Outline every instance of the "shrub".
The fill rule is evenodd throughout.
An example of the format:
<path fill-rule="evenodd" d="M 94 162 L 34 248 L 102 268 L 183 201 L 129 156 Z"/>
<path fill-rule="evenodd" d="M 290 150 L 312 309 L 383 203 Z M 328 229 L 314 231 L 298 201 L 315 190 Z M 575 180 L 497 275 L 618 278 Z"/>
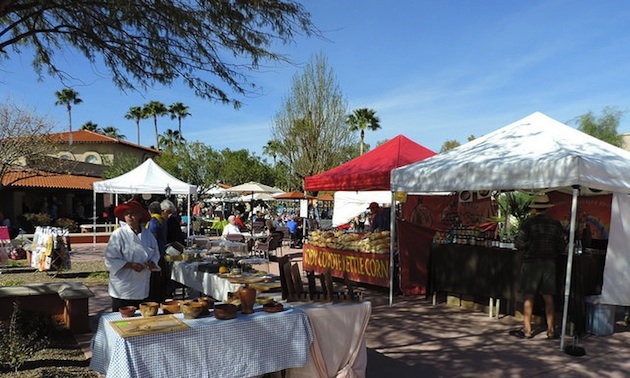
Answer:
<path fill-rule="evenodd" d="M 17 372 L 20 367 L 36 352 L 48 346 L 52 320 L 44 315 L 21 311 L 19 308 L 17 302 L 14 302 L 12 315 L 8 324 L 0 328 L 0 350 L 4 353 L 0 353 L 0 365 L 4 368 L 10 368 Z"/>
<path fill-rule="evenodd" d="M 59 218 L 54 222 L 54 226 L 67 229 L 70 232 L 77 232 L 79 229 L 77 222 L 71 219 L 67 218 Z"/>

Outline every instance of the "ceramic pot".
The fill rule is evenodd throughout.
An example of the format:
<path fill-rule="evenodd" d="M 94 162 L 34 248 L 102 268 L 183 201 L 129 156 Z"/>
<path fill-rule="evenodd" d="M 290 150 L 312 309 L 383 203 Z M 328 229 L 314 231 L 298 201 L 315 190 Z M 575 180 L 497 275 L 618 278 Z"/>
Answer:
<path fill-rule="evenodd" d="M 237 292 L 241 303 L 241 313 L 246 314 L 250 314 L 254 312 L 253 308 L 256 298 L 257 291 L 254 288 L 250 287 L 245 283 Z"/>

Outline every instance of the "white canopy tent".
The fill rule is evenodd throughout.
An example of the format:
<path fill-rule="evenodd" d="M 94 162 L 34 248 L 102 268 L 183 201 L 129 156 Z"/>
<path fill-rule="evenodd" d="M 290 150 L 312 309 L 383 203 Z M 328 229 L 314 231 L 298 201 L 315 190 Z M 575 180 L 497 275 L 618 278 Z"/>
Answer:
<path fill-rule="evenodd" d="M 332 225 L 334 227 L 348 223 L 362 212 L 366 212 L 368 205 L 372 202 L 376 202 L 382 205 L 387 205 L 388 208 L 391 204 L 391 194 L 387 191 L 338 191 L 334 193 L 334 201 Z"/>
<path fill-rule="evenodd" d="M 190 219 L 191 203 L 191 195 L 197 193 L 197 186 L 186 183 L 172 176 L 151 159 L 147 159 L 145 162 L 132 170 L 120 176 L 107 180 L 93 183 L 94 190 L 93 199 L 94 224 L 96 221 L 96 193 L 109 193 L 116 194 L 116 204 L 118 194 L 166 194 L 167 188 L 170 188 L 170 194 L 188 196 L 188 207 L 187 211 L 188 219 Z M 187 236 L 190 236 L 190 221 L 187 224 Z"/>
<path fill-rule="evenodd" d="M 630 166 L 630 152 L 620 149 L 557 121 L 541 113 L 536 112 L 507 126 L 439 155 L 393 170 L 391 177 L 391 192 L 422 193 L 471 190 L 519 190 L 544 191 L 567 189 L 573 192 L 569 247 L 573 251 L 576 218 L 577 198 L 581 190 L 595 189 L 614 193 L 618 196 L 630 193 L 630 177 L 627 173 Z M 606 267 L 602 297 L 606 298 L 605 291 L 611 289 L 610 277 L 614 276 L 610 270 L 616 266 L 627 267 L 630 255 L 623 250 L 614 250 L 622 243 L 609 243 L 606 260 Z M 566 280 L 561 343 L 563 349 L 571 281 L 571 275 L 567 273 Z M 630 228 L 626 221 L 626 227 L 616 237 L 628 237 Z M 571 272 L 573 255 L 569 254 L 567 261 L 567 272 Z M 616 207 L 612 207 L 613 215 L 611 221 L 611 241 L 615 215 Z M 617 205 L 630 207 L 629 201 L 619 201 Z M 624 260 L 622 264 L 618 261 L 609 261 L 613 258 Z"/>

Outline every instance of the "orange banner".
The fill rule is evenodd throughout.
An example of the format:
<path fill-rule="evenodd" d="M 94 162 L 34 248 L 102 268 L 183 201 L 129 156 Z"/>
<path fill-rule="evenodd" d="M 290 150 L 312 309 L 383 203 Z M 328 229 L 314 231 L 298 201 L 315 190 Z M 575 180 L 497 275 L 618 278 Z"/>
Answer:
<path fill-rule="evenodd" d="M 370 284 L 387 287 L 389 286 L 389 254 L 377 254 L 327 248 L 304 244 L 303 255 L 303 269 L 307 271 L 314 271 L 317 273 L 323 273 L 330 268 L 332 276 L 342 278 L 347 271 L 349 280 Z"/>

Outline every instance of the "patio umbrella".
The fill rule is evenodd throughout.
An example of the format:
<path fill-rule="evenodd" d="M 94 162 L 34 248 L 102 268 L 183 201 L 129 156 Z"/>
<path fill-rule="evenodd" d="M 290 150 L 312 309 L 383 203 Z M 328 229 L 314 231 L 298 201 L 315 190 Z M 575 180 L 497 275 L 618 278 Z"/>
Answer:
<path fill-rule="evenodd" d="M 307 194 L 306 196 L 304 192 L 296 191 L 292 191 L 290 192 L 282 193 L 274 195 L 273 196 L 274 199 L 279 200 L 297 200 L 306 199 L 311 200 L 316 198 L 316 197 L 308 195 Z"/>
<path fill-rule="evenodd" d="M 317 196 L 316 199 L 319 201 L 334 201 L 334 197 L 332 194 L 328 193 L 324 193 Z"/>
<path fill-rule="evenodd" d="M 253 202 L 254 196 L 257 193 L 273 194 L 278 193 L 284 193 L 281 189 L 262 184 L 254 181 L 249 182 L 232 187 L 226 189 L 226 192 L 239 193 L 243 194 L 247 193 L 251 194 L 251 198 L 250 202 Z M 253 210 L 253 203 L 251 207 Z M 252 225 L 253 227 L 253 220 Z"/>

